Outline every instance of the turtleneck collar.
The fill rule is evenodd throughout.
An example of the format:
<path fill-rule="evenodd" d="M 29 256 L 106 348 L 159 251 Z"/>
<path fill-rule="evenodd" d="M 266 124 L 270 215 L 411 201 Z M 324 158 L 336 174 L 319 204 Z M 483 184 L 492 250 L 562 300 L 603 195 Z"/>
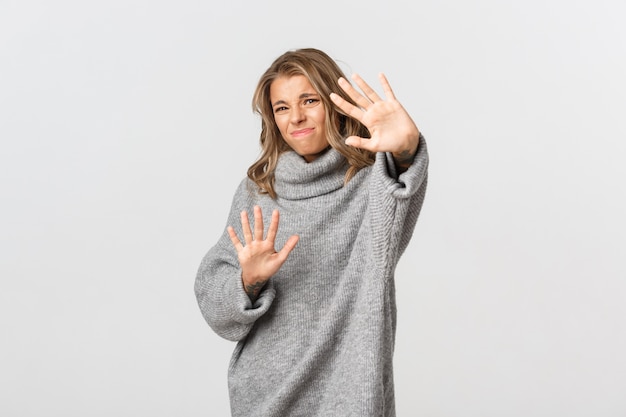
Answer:
<path fill-rule="evenodd" d="M 293 151 L 289 151 L 280 155 L 276 168 L 274 188 L 279 198 L 290 200 L 299 200 L 318 196 L 332 192 L 342 187 L 344 183 L 344 179 L 348 166 L 344 157 L 334 149 L 330 149 L 308 164 L 300 155 Z"/>

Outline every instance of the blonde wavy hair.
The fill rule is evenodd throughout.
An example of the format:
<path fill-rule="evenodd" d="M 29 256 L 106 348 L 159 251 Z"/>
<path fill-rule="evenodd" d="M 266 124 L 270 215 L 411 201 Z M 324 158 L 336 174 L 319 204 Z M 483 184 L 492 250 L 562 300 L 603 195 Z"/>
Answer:
<path fill-rule="evenodd" d="M 261 193 L 270 195 L 274 200 L 277 196 L 274 189 L 275 171 L 279 157 L 283 153 L 291 149 L 282 136 L 275 122 L 270 97 L 270 85 L 279 77 L 305 76 L 319 95 L 324 106 L 326 121 L 326 135 L 329 145 L 345 157 L 349 166 L 345 176 L 345 184 L 361 169 L 374 163 L 375 156 L 372 152 L 349 146 L 344 143 L 345 138 L 354 135 L 369 138 L 369 133 L 366 127 L 358 121 L 348 116 L 335 106 L 330 99 L 330 93 L 334 92 L 351 103 L 356 104 L 338 85 L 338 79 L 345 76 L 334 60 L 321 50 L 306 48 L 287 52 L 276 59 L 261 77 L 254 94 L 252 104 L 254 112 L 260 115 L 262 120 L 262 127 L 260 135 L 261 154 L 258 160 L 247 171 L 248 177 L 257 184 Z"/>

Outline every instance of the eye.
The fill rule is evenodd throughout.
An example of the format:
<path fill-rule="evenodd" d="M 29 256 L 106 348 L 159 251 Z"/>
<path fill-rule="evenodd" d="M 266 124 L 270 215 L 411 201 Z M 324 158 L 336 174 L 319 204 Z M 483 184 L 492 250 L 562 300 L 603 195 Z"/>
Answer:
<path fill-rule="evenodd" d="M 310 106 L 315 104 L 319 102 L 321 100 L 314 98 L 308 98 L 304 100 L 304 105 Z"/>
<path fill-rule="evenodd" d="M 274 108 L 274 112 L 275 114 L 277 113 L 281 113 L 287 110 L 287 107 L 283 106 L 278 107 Z"/>

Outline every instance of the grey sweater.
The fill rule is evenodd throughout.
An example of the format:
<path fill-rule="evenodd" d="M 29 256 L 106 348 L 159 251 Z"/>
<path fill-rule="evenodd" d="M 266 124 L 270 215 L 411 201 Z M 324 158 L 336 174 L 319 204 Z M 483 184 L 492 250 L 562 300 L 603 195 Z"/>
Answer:
<path fill-rule="evenodd" d="M 344 186 L 345 159 L 332 148 L 309 164 L 294 152 L 282 154 L 277 165 L 275 187 L 278 197 L 274 200 L 257 192 L 254 183 L 245 179 L 236 191 L 228 220 L 241 238 L 240 211 L 247 210 L 250 214 L 255 203 L 261 206 L 267 229 L 273 209 L 277 208 L 281 214 L 276 246 L 279 250 L 290 235 L 299 234 L 300 241 L 277 274 L 272 277 L 253 305 L 243 289 L 237 255 L 226 232 L 202 260 L 195 283 L 195 291 L 201 311 L 211 328 L 220 336 L 238 342 L 230 362 L 228 377 L 232 415 L 237 417 L 348 416 L 395 416 L 392 364 L 396 323 L 394 272 L 398 259 L 408 244 L 421 208 L 426 188 L 428 159 L 425 141 L 421 138 L 416 157 L 409 169 L 398 177 L 390 154 L 378 153 L 374 164 L 362 170 Z"/>

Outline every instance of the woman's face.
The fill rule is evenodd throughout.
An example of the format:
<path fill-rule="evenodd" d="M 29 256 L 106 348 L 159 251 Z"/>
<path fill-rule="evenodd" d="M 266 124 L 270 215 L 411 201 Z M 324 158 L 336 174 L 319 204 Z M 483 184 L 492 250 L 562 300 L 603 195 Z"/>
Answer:
<path fill-rule="evenodd" d="M 318 94 L 305 76 L 297 75 L 296 76 L 276 78 L 270 86 L 270 97 L 275 121 L 283 138 L 291 148 L 308 162 L 315 160 L 329 145 L 325 132 L 326 119 L 324 106 Z"/>

